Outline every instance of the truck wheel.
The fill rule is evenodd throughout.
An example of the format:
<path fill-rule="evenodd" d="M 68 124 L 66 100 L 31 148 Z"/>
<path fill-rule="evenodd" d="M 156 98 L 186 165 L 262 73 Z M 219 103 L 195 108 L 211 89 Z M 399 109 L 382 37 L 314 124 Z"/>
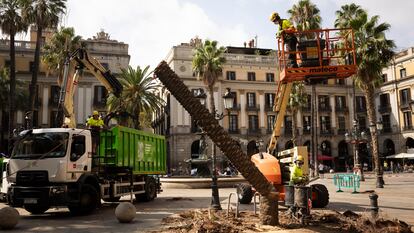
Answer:
<path fill-rule="evenodd" d="M 32 214 L 42 214 L 48 210 L 49 208 L 49 206 L 43 205 L 32 204 L 30 205 L 26 205 L 24 206 L 25 210 L 31 213 Z"/>
<path fill-rule="evenodd" d="M 145 193 L 140 194 L 136 194 L 135 196 L 138 201 L 145 202 L 151 201 L 157 197 L 157 186 L 155 178 L 151 177 L 147 177 L 146 180 L 144 187 Z"/>
<path fill-rule="evenodd" d="M 87 184 L 82 185 L 80 192 L 81 191 L 79 203 L 76 205 L 70 206 L 68 207 L 71 213 L 75 215 L 83 215 L 88 214 L 94 211 L 98 206 L 99 196 L 97 190 L 92 185 L 88 184 Z"/>
<path fill-rule="evenodd" d="M 238 199 L 239 203 L 244 204 L 250 204 L 252 200 L 253 196 L 253 193 L 252 188 L 250 185 L 246 184 L 239 184 L 238 186 L 237 184 L 237 189 Z"/>
<path fill-rule="evenodd" d="M 326 187 L 327 186 L 325 186 L 321 184 L 313 184 L 312 186 L 311 184 L 312 190 L 312 196 L 316 197 L 314 198 L 312 198 L 312 207 L 319 208 L 323 208 L 327 206 L 329 202 L 329 193 Z"/>

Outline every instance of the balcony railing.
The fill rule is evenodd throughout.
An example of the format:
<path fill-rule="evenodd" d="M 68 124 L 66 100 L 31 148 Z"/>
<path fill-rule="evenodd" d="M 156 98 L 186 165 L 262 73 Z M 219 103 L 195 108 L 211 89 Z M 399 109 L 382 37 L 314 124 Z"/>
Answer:
<path fill-rule="evenodd" d="M 248 134 L 251 134 L 256 135 L 260 133 L 259 129 L 257 128 L 253 129 L 248 129 Z"/>
<path fill-rule="evenodd" d="M 304 128 L 303 129 L 303 135 L 309 135 L 311 132 L 310 127 L 308 130 L 307 127 L 306 127 Z"/>
<path fill-rule="evenodd" d="M 332 111 L 331 106 L 327 105 L 329 106 L 319 106 L 318 111 L 323 112 L 331 112 Z"/>
<path fill-rule="evenodd" d="M 392 128 L 390 127 L 384 127 L 382 131 L 382 133 L 392 133 Z"/>
<path fill-rule="evenodd" d="M 340 114 L 340 112 L 344 113 L 348 112 L 348 108 L 345 106 L 335 106 L 335 112 L 339 112 Z"/>
<path fill-rule="evenodd" d="M 338 128 L 337 133 L 339 135 L 343 135 L 347 132 L 346 129 L 342 128 Z"/>
<path fill-rule="evenodd" d="M 274 111 L 273 110 L 273 105 L 265 105 L 265 111 L 270 112 Z"/>
<path fill-rule="evenodd" d="M 378 109 L 378 112 L 381 113 L 390 113 L 391 111 L 391 107 L 388 103 L 387 105 L 380 105 Z"/>
<path fill-rule="evenodd" d="M 246 107 L 246 111 L 259 111 L 260 107 L 259 109 L 259 105 L 248 105 L 247 103 Z"/>
<path fill-rule="evenodd" d="M 332 129 L 321 129 L 320 131 L 320 135 L 330 136 L 334 134 L 333 133 Z"/>
<path fill-rule="evenodd" d="M 237 111 L 241 109 L 241 108 L 240 104 L 235 104 L 229 109 L 232 110 Z"/>
<path fill-rule="evenodd" d="M 228 129 L 228 133 L 231 134 L 240 134 L 240 130 L 238 129 Z"/>
<path fill-rule="evenodd" d="M 411 125 L 407 125 L 409 126 L 404 126 L 403 129 L 403 131 L 406 131 L 413 130 L 413 126 Z"/>
<path fill-rule="evenodd" d="M 357 106 L 356 108 L 356 112 L 359 113 L 365 113 L 367 110 L 366 106 Z"/>
<path fill-rule="evenodd" d="M 306 107 L 302 107 L 302 111 L 305 112 L 310 112 L 311 110 L 311 106 L 304 106 Z"/>

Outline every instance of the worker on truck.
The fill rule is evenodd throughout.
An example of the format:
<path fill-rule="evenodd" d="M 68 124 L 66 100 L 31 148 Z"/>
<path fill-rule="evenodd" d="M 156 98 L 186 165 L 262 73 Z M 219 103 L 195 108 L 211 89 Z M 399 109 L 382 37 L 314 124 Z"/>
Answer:
<path fill-rule="evenodd" d="M 276 36 L 277 38 L 282 37 L 284 41 L 284 42 L 287 46 L 287 52 L 289 52 L 288 58 L 290 63 L 289 66 L 293 68 L 297 68 L 298 67 L 296 59 L 296 51 L 297 39 L 295 35 L 296 30 L 292 23 L 289 20 L 285 19 L 281 19 L 278 13 L 274 12 L 273 12 L 270 17 L 270 21 L 279 26 L 278 32 L 277 32 Z"/>
<path fill-rule="evenodd" d="M 98 111 L 93 111 L 93 115 L 87 121 L 87 125 L 90 130 L 91 130 L 92 142 L 92 153 L 95 154 L 96 154 L 96 148 L 98 144 L 99 146 L 99 133 L 102 128 L 103 128 L 104 124 L 104 123 L 100 116 Z"/>
<path fill-rule="evenodd" d="M 299 155 L 295 158 L 294 164 L 291 168 L 290 166 L 290 180 L 289 185 L 299 185 L 303 184 L 307 181 L 307 177 L 303 175 L 303 172 L 302 167 L 304 163 L 304 161 L 303 156 Z"/>

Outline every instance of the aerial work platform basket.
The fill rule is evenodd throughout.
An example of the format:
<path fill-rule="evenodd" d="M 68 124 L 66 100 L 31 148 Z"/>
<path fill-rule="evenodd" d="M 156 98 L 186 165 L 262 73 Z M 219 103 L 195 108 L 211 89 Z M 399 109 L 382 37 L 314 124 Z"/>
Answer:
<path fill-rule="evenodd" d="M 300 32 L 296 32 L 295 35 L 298 41 L 296 51 L 289 51 L 285 48 L 287 43 L 282 37 L 278 38 L 278 56 L 280 76 L 280 82 L 285 83 L 296 81 L 301 81 L 305 80 L 310 82 L 315 79 L 339 79 L 346 78 L 356 73 L 357 69 L 354 39 L 354 35 L 352 29 L 321 29 L 317 30 L 313 30 Z M 294 54 L 298 66 L 292 66 L 288 56 Z"/>

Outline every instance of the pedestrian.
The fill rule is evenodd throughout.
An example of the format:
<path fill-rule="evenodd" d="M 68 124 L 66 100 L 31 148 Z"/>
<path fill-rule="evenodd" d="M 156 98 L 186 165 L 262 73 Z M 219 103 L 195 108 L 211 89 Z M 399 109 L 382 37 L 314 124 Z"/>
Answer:
<path fill-rule="evenodd" d="M 276 35 L 277 38 L 282 38 L 287 48 L 289 62 L 288 67 L 292 68 L 296 68 L 298 67 L 296 57 L 296 53 L 297 37 L 295 36 L 296 30 L 294 26 L 289 20 L 285 19 L 281 19 L 278 13 L 274 12 L 273 12 L 270 17 L 270 21 L 279 26 L 278 31 Z"/>
<path fill-rule="evenodd" d="M 324 178 L 324 166 L 321 162 L 318 166 L 319 173 L 321 178 Z"/>
<path fill-rule="evenodd" d="M 294 164 L 291 168 L 290 166 L 290 180 L 289 185 L 300 185 L 304 184 L 307 180 L 307 177 L 303 175 L 303 172 L 302 167 L 304 163 L 304 160 L 302 156 L 300 155 L 298 155 L 295 159 Z"/>

